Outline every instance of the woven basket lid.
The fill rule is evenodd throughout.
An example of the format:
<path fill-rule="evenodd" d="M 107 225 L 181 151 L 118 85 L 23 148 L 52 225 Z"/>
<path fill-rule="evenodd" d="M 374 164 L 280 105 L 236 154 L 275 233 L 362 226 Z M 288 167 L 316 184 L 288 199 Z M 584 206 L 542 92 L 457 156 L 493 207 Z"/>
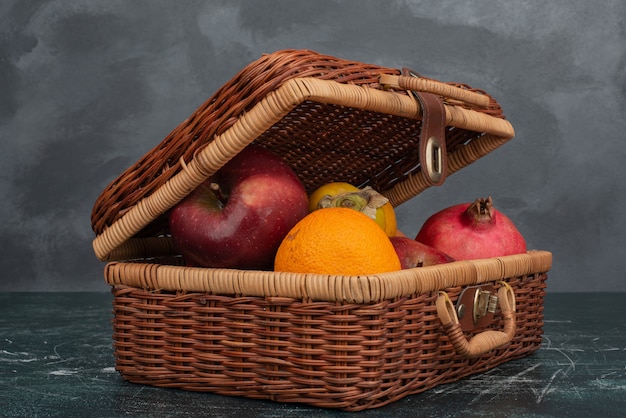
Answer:
<path fill-rule="evenodd" d="M 146 251 L 146 242 L 152 242 L 150 252 L 161 246 L 163 254 L 172 250 L 167 235 L 167 214 L 169 210 L 246 146 L 253 142 L 278 154 L 295 170 L 308 192 L 330 181 L 345 181 L 360 187 L 368 185 L 385 195 L 396 206 L 410 199 L 432 185 L 420 161 L 420 135 L 423 125 L 423 108 L 412 92 L 427 91 L 441 97 L 445 114 L 446 172 L 452 174 L 502 145 L 514 136 L 513 126 L 505 119 L 498 103 L 485 92 L 459 83 L 444 83 L 424 77 L 417 77 L 411 72 L 341 59 L 306 50 L 286 50 L 264 55 L 246 66 L 158 144 L 108 185 L 97 198 L 91 214 L 92 228 L 96 235 L 92 245 L 97 257 L 102 260 L 131 259 Z"/>

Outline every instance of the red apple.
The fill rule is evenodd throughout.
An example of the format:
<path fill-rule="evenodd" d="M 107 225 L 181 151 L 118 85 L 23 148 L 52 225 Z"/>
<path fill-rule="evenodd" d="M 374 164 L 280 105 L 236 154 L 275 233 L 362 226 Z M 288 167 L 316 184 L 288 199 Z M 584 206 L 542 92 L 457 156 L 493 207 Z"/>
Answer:
<path fill-rule="evenodd" d="M 446 263 L 454 261 L 450 256 L 434 248 L 407 237 L 405 236 L 395 236 L 390 238 L 391 241 L 401 262 L 401 266 L 403 269 L 433 265 Z"/>
<path fill-rule="evenodd" d="M 308 196 L 303 185 L 293 170 L 275 154 L 258 146 L 250 145 L 233 158 L 209 179 L 173 208 L 169 216 L 169 229 L 175 244 L 188 265 L 204 267 L 271 270 L 275 254 L 283 238 L 296 223 L 308 213 Z"/>

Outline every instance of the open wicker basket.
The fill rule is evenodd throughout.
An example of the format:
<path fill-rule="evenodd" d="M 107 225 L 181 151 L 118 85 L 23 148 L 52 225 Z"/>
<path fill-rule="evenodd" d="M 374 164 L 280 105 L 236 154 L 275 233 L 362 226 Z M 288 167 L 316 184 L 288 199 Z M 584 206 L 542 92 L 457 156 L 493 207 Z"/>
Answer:
<path fill-rule="evenodd" d="M 457 83 L 445 83 L 419 76 L 413 72 L 344 60 L 304 50 L 290 50 L 264 55 L 237 74 L 145 156 L 114 180 L 99 196 L 92 213 L 95 255 L 106 262 L 105 279 L 114 294 L 113 336 L 117 369 L 128 382 L 350 410 L 373 408 L 532 353 L 541 343 L 545 283 L 552 260 L 551 252 L 541 251 L 491 259 L 464 261 L 369 276 L 338 276 L 186 267 L 167 234 L 167 213 L 173 206 L 249 144 L 254 142 L 279 154 L 296 171 L 308 191 L 334 179 L 375 188 L 397 206 L 507 142 L 515 134 L 497 102 L 485 92 Z M 459 321 L 459 304 L 468 309 Z"/>

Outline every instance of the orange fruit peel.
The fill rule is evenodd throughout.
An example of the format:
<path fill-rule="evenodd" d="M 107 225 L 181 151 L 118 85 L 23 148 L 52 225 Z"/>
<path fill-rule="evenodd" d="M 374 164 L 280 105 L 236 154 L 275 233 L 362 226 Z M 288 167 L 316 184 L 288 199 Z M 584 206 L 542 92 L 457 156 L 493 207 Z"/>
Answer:
<path fill-rule="evenodd" d="M 298 273 L 311 273 L 353 276 L 375 274 L 401 270 L 400 260 L 389 238 L 376 222 L 361 212 L 345 207 L 330 207 L 323 210 L 313 211 L 297 223 L 284 238 L 276 254 L 274 267 L 275 271 Z"/>

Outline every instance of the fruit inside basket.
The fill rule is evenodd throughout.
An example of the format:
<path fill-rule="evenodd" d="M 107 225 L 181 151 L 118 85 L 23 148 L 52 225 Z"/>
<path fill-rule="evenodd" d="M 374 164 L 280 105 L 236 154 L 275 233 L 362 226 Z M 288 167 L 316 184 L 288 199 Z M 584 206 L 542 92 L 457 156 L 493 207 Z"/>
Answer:
<path fill-rule="evenodd" d="M 287 50 L 265 55 L 246 66 L 158 144 L 108 185 L 96 201 L 91 216 L 96 257 L 107 262 L 104 273 L 114 295 L 113 336 L 117 369 L 128 382 L 352 410 L 370 409 L 532 353 L 541 345 L 545 284 L 553 257 L 547 250 L 369 274 L 327 274 L 275 271 L 268 269 L 210 268 L 189 265 L 173 241 L 168 218 L 173 208 L 245 150 L 253 146 L 273 152 L 294 171 L 308 195 L 329 182 L 340 181 L 379 192 L 394 207 L 416 197 L 428 187 L 445 185 L 445 179 L 512 139 L 515 133 L 496 100 L 485 92 L 460 83 L 444 83 L 421 76 L 410 70 L 389 68 L 332 57 L 305 50 Z"/>

